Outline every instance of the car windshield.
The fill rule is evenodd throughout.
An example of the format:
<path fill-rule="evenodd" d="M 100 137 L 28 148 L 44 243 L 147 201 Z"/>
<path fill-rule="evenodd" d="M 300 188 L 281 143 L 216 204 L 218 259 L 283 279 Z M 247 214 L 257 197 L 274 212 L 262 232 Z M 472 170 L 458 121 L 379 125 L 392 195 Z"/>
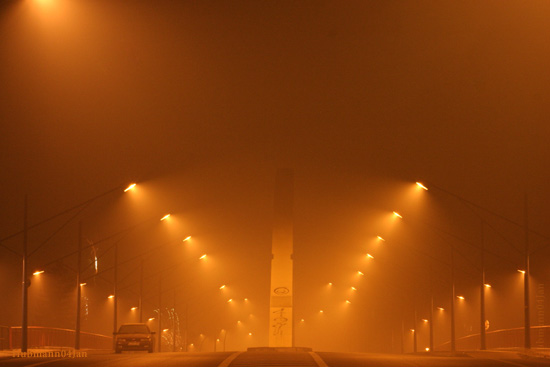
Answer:
<path fill-rule="evenodd" d="M 122 325 L 119 329 L 118 333 L 125 334 L 131 334 L 135 333 L 144 334 L 149 334 L 150 332 L 147 326 L 145 325 Z"/>

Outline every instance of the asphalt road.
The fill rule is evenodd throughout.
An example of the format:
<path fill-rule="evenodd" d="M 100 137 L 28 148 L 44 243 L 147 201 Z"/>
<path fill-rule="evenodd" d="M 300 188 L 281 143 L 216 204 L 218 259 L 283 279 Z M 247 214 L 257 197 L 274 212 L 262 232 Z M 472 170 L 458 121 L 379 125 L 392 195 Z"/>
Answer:
<path fill-rule="evenodd" d="M 365 366 L 374 367 L 457 367 L 461 366 L 478 367 L 497 367 L 514 366 L 518 367 L 539 366 L 550 366 L 550 359 L 543 358 L 523 357 L 515 353 L 489 353 L 451 357 L 447 356 L 399 355 L 336 353 L 320 352 L 316 353 L 298 352 L 220 352 L 216 353 L 126 353 L 121 355 L 109 354 L 91 354 L 85 357 L 75 358 L 68 357 L 62 358 L 34 357 L 28 358 L 8 357 L 0 358 L 0 366 L 13 367 L 19 366 L 34 367 L 76 366 L 89 367 L 169 367 L 173 366 L 194 367 L 279 367 L 361 367 Z"/>

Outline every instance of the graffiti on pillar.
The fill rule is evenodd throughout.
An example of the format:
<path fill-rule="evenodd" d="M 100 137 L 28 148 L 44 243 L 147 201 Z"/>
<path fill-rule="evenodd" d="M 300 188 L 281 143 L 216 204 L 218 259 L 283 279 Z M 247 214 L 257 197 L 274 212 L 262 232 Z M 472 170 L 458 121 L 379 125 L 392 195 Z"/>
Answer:
<path fill-rule="evenodd" d="M 272 317 L 273 323 L 273 335 L 276 336 L 282 336 L 284 327 L 288 324 L 288 317 L 285 317 L 285 308 L 280 308 L 280 310 L 275 311 L 271 312 L 273 313 Z"/>

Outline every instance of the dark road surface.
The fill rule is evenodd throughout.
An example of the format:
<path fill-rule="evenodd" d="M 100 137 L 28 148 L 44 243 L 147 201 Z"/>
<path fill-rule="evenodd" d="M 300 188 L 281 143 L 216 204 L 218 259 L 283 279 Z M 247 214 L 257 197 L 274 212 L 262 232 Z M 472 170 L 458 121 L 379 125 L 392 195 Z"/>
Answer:
<path fill-rule="evenodd" d="M 91 367 L 173 367 L 177 366 L 200 367 L 250 367 L 254 366 L 285 367 L 357 367 L 361 366 L 384 367 L 448 367 L 469 366 L 473 367 L 496 366 L 516 366 L 520 367 L 537 366 L 550 366 L 550 359 L 521 356 L 515 353 L 486 352 L 455 357 L 416 355 L 399 355 L 338 353 L 320 352 L 316 353 L 298 352 L 220 352 L 216 353 L 129 353 L 120 355 L 110 354 L 91 354 L 86 357 L 78 358 L 28 358 L 6 357 L 0 358 L 0 366 L 13 367 L 19 366 L 34 367 L 74 366 Z"/>

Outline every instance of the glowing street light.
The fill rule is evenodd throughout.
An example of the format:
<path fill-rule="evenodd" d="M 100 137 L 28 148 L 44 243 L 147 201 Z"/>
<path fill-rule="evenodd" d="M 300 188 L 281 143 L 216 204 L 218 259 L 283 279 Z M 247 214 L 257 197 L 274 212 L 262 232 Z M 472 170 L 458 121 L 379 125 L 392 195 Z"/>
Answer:
<path fill-rule="evenodd" d="M 395 216 L 402 219 L 403 217 L 398 213 L 394 211 L 393 214 Z"/>
<path fill-rule="evenodd" d="M 442 307 L 438 307 L 436 308 L 440 311 L 444 311 L 444 308 Z"/>
<path fill-rule="evenodd" d="M 374 256 L 368 253 L 365 255 L 370 259 L 374 259 Z"/>
<path fill-rule="evenodd" d="M 80 283 L 80 286 L 84 286 L 88 283 Z"/>
<path fill-rule="evenodd" d="M 220 290 L 225 288 L 227 286 L 223 285 L 219 287 Z"/>
<path fill-rule="evenodd" d="M 385 239 L 380 236 L 377 236 L 377 239 L 381 241 L 385 242 Z"/>
<path fill-rule="evenodd" d="M 133 189 L 136 185 L 136 183 L 134 183 L 130 184 L 125 190 L 124 188 L 124 192 L 127 192 Z"/>
<path fill-rule="evenodd" d="M 250 331 L 248 335 L 251 336 L 252 336 L 252 333 Z"/>
<path fill-rule="evenodd" d="M 428 191 L 428 188 L 421 183 L 420 182 L 416 182 L 416 185 L 425 190 Z"/>
<path fill-rule="evenodd" d="M 43 270 L 39 270 L 34 272 L 33 271 L 33 275 L 34 275 L 36 276 L 41 274 L 45 272 Z"/>
<path fill-rule="evenodd" d="M 428 323 L 428 320 L 427 319 L 423 319 L 421 320 L 425 323 Z"/>
<path fill-rule="evenodd" d="M 169 331 L 169 329 L 164 329 L 161 331 L 165 332 Z"/>
<path fill-rule="evenodd" d="M 485 284 L 483 285 L 487 288 L 491 288 L 491 285 L 489 284 Z"/>
<path fill-rule="evenodd" d="M 181 241 L 184 242 L 185 242 L 190 240 L 192 236 L 190 236 L 186 237 L 186 238 Z"/>
<path fill-rule="evenodd" d="M 331 286 L 334 284 L 331 282 L 329 282 L 328 285 Z"/>
<path fill-rule="evenodd" d="M 358 274 L 359 275 L 363 276 L 365 274 L 363 272 L 359 271 L 357 272 Z"/>
<path fill-rule="evenodd" d="M 459 295 L 459 296 L 456 297 L 461 300 L 462 300 L 466 299 L 464 297 Z"/>
<path fill-rule="evenodd" d="M 351 290 L 356 291 L 357 289 L 356 288 L 352 286 L 351 289 Z"/>
<path fill-rule="evenodd" d="M 203 255 L 200 257 L 199 256 L 199 260 L 201 260 L 205 259 L 207 255 L 205 254 Z"/>
<path fill-rule="evenodd" d="M 115 298 L 114 297 L 114 295 L 110 295 L 106 298 L 111 299 Z"/>
<path fill-rule="evenodd" d="M 147 320 L 150 321 L 156 320 L 154 319 L 156 318 L 152 317 Z"/>
<path fill-rule="evenodd" d="M 230 299 L 226 302 L 230 303 L 234 300 Z"/>
<path fill-rule="evenodd" d="M 527 272 L 525 270 L 519 269 L 517 271 L 522 274 L 525 274 Z"/>
<path fill-rule="evenodd" d="M 350 304 L 352 303 L 348 300 L 344 301 L 348 304 Z"/>
<path fill-rule="evenodd" d="M 167 219 L 172 215 L 169 214 L 167 214 L 163 216 L 160 220 L 161 221 L 163 221 Z"/>
<path fill-rule="evenodd" d="M 138 307 L 134 307 L 136 306 L 132 307 L 131 306 L 131 311 L 133 311 L 137 310 Z"/>

